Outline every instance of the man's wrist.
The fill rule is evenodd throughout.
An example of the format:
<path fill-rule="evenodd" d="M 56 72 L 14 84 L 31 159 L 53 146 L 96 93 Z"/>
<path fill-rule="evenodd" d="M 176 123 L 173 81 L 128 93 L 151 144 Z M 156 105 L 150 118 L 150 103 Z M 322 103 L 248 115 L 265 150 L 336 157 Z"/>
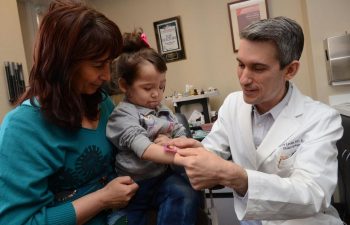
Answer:
<path fill-rule="evenodd" d="M 237 184 L 235 189 L 237 193 L 241 195 L 242 196 L 243 196 L 247 193 L 248 189 L 248 176 L 246 170 L 241 167 L 239 167 L 240 169 L 239 171 L 240 175 L 239 175 L 241 182 L 237 182 L 239 183 Z"/>
<path fill-rule="evenodd" d="M 231 161 L 226 161 L 223 167 L 223 172 L 222 170 L 221 176 L 222 182 L 219 183 L 223 185 L 231 188 L 235 190 L 239 195 L 244 196 L 246 193 L 248 189 L 248 176 L 246 170 L 240 166 L 236 164 Z"/>

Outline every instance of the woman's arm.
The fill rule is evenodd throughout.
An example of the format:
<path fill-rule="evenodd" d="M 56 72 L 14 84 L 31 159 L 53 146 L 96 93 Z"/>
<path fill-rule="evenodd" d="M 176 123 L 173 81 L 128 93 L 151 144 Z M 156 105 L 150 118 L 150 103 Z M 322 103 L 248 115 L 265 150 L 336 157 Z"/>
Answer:
<path fill-rule="evenodd" d="M 97 191 L 82 197 L 72 202 L 75 209 L 77 224 L 83 224 L 85 223 L 96 215 L 103 210 L 110 208 L 121 208 L 126 206 L 129 201 L 135 193 L 139 186 L 129 177 L 118 177 L 110 182 L 103 188 Z"/>

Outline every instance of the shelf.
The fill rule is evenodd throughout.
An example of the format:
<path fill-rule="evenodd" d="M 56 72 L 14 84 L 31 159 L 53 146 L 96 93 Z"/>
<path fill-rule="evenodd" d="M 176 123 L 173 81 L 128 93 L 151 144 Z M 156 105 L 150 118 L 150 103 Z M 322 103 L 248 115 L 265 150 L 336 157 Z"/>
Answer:
<path fill-rule="evenodd" d="M 172 101 L 172 103 L 176 103 L 181 102 L 194 100 L 198 99 L 207 98 L 220 95 L 219 94 L 219 91 L 211 91 L 206 93 L 197 95 L 193 95 L 182 97 L 172 97 L 166 99 Z"/>
<path fill-rule="evenodd" d="M 350 117 L 350 103 L 344 103 L 337 105 L 333 105 L 332 107 L 336 109 L 340 114 Z"/>

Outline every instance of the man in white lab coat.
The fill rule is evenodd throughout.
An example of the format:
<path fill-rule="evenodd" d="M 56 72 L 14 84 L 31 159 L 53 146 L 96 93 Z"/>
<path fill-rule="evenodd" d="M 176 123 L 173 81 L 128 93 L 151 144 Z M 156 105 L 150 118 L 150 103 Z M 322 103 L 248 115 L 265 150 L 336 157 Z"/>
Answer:
<path fill-rule="evenodd" d="M 202 189 L 220 184 L 233 189 L 234 201 L 236 214 L 243 224 L 286 225 L 343 225 L 336 211 L 330 204 L 337 182 L 337 154 L 336 141 L 341 138 L 343 131 L 339 114 L 328 106 L 303 95 L 290 80 L 296 75 L 300 64 L 299 60 L 303 49 L 304 40 L 302 28 L 293 20 L 283 17 L 278 17 L 259 21 L 242 30 L 239 50 L 237 55 L 238 67 L 237 72 L 242 91 L 231 93 L 225 100 L 219 111 L 218 118 L 209 134 L 201 143 L 182 139 L 171 142 L 181 148 L 175 156 L 175 163 L 184 166 L 194 189 Z M 224 160 L 231 156 L 233 160 Z"/>

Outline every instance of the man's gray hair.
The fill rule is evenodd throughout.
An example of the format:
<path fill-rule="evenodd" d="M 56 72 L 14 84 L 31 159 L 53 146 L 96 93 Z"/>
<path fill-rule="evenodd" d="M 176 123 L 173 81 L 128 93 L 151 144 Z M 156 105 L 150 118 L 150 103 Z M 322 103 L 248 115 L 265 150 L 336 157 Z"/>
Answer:
<path fill-rule="evenodd" d="M 275 17 L 277 18 L 272 18 L 260 20 L 249 25 L 241 31 L 240 35 L 241 39 L 245 39 L 251 41 L 257 41 L 261 42 L 270 41 L 276 46 L 277 52 L 277 58 L 280 64 L 280 69 L 282 69 L 289 64 L 294 60 L 299 60 L 301 56 L 303 49 L 304 41 L 304 37 L 302 29 L 298 23 L 291 19 L 284 17 Z"/>

